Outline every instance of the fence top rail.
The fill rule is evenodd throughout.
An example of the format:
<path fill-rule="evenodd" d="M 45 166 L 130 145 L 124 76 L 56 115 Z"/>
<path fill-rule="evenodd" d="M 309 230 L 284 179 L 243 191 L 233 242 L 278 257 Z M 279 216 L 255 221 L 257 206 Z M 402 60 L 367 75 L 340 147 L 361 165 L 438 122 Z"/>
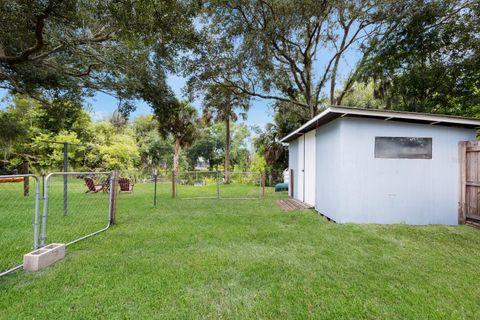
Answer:
<path fill-rule="evenodd" d="M 49 173 L 45 178 L 47 182 L 48 183 L 48 182 L 52 176 L 57 176 L 76 175 L 83 175 L 87 174 L 88 175 L 101 174 L 105 174 L 112 175 L 112 172 L 51 172 L 53 173 Z M 45 186 L 46 188 L 48 184 L 46 184 Z"/>
<path fill-rule="evenodd" d="M 53 172 L 51 173 L 50 173 L 46 176 L 47 180 L 50 176 L 57 175 L 74 175 L 95 174 L 112 174 L 112 172 Z"/>
<path fill-rule="evenodd" d="M 15 174 L 13 175 L 0 175 L 0 178 L 15 178 L 28 177 L 32 177 L 38 180 L 38 176 L 34 174 Z"/>
<path fill-rule="evenodd" d="M 220 171 L 180 171 L 176 172 L 179 174 L 194 173 L 225 173 L 225 171 L 221 170 L 223 171 L 218 170 Z M 226 173 L 231 174 L 260 174 L 263 172 L 259 172 L 241 171 L 229 171 Z"/>
<path fill-rule="evenodd" d="M 234 172 L 236 171 L 230 172 L 231 171 L 227 172 L 227 174 L 262 174 L 262 172 Z M 225 173 L 224 171 L 221 171 L 221 173 Z"/>
<path fill-rule="evenodd" d="M 178 174 L 187 173 L 217 173 L 221 171 L 178 171 Z"/>

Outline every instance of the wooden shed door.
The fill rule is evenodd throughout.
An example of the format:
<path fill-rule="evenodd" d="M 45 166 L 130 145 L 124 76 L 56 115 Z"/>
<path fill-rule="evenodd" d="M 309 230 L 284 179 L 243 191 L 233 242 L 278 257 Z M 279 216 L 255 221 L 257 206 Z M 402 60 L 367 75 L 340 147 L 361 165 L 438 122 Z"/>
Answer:
<path fill-rule="evenodd" d="M 480 141 L 466 141 L 459 143 L 460 180 L 460 190 L 459 213 L 459 223 L 473 222 L 474 223 L 480 223 Z"/>

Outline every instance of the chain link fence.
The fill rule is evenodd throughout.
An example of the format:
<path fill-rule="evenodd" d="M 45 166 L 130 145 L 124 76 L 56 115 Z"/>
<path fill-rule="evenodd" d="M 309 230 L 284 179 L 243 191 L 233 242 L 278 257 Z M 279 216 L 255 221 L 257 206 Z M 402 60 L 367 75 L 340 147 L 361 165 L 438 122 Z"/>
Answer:
<path fill-rule="evenodd" d="M 264 176 L 258 172 L 231 172 L 227 173 L 218 171 L 188 171 L 186 172 L 178 172 L 175 181 L 175 187 L 176 197 L 183 199 L 256 199 L 264 197 Z"/>
<path fill-rule="evenodd" d="M 0 276 L 7 274 L 21 268 L 22 264 L 23 255 L 38 248 L 38 217 L 40 198 L 40 188 L 38 176 L 33 175 L 0 175 L 0 245 L 1 249 L 0 260 Z"/>
<path fill-rule="evenodd" d="M 215 171 L 190 171 L 188 172 L 179 172 L 176 176 L 176 196 L 183 199 L 198 199 L 219 198 L 219 172 Z"/>
<path fill-rule="evenodd" d="M 70 172 L 66 173 L 51 173 L 41 180 L 35 175 L 0 175 L 0 277 L 22 268 L 23 255 L 51 243 L 65 243 L 67 246 L 104 231 L 109 228 L 112 209 L 113 174 L 109 172 Z M 44 182 L 44 188 L 40 186 L 40 181 Z"/>
<path fill-rule="evenodd" d="M 41 237 L 41 246 L 50 243 L 65 243 L 67 246 L 74 243 L 108 229 L 110 225 L 110 221 L 112 189 L 112 176 L 110 172 L 70 172 L 66 173 L 51 173 L 46 177 L 45 184 L 45 191 L 43 206 Z"/>
<path fill-rule="evenodd" d="M 256 172 L 227 172 L 229 173 L 221 172 L 220 197 L 224 199 L 257 199 L 263 197 L 262 173 Z"/>
<path fill-rule="evenodd" d="M 285 182 L 285 178 L 284 171 L 282 170 L 278 170 L 276 171 L 270 171 L 265 174 L 265 185 L 268 187 L 274 187 L 276 184 Z"/>

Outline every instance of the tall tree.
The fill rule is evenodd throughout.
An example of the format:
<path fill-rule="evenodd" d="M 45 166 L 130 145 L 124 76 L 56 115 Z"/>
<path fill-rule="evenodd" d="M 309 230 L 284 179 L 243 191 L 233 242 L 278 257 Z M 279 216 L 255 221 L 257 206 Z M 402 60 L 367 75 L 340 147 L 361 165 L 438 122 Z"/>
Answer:
<path fill-rule="evenodd" d="M 396 26 L 383 41 L 373 40 L 376 44 L 360 73 L 366 83 L 374 81 L 375 85 L 374 92 L 376 98 L 382 99 L 386 108 L 423 112 L 435 112 L 475 116 L 480 115 L 480 2 L 471 0 L 436 0 L 432 1 L 411 1 L 416 9 L 401 17 L 392 16 Z"/>
<path fill-rule="evenodd" d="M 191 106 L 186 102 L 178 101 L 173 92 L 166 82 L 165 67 L 157 61 L 153 61 L 150 63 L 146 64 L 136 76 L 138 80 L 138 96 L 150 105 L 153 111 L 159 127 L 159 131 L 163 138 L 173 137 L 175 145 L 174 149 L 173 172 L 176 175 L 178 171 L 181 148 L 192 143 L 195 137 L 197 116 L 196 109 Z"/>
<path fill-rule="evenodd" d="M 258 134 L 253 140 L 254 146 L 256 150 L 257 154 L 261 155 L 265 160 L 268 169 L 277 171 L 283 171 L 285 167 L 288 167 L 288 160 L 286 147 L 278 141 L 284 136 L 279 135 L 279 130 L 274 124 L 270 123 L 266 125 L 266 126 L 264 131 L 259 130 Z"/>
<path fill-rule="evenodd" d="M 34 169 L 42 166 L 36 166 L 41 162 L 48 164 L 43 159 L 53 157 L 53 153 L 44 145 L 49 143 L 42 142 L 40 147 L 37 142 L 41 140 L 74 142 L 78 140 L 84 141 L 88 140 L 92 137 L 90 116 L 80 104 L 64 99 L 58 99 L 50 100 L 46 103 L 41 103 L 24 95 L 16 95 L 11 98 L 11 103 L 0 114 L 6 115 L 5 120 L 11 121 L 10 126 L 6 122 L 1 125 L 7 131 L 12 131 L 8 134 L 0 134 L 0 136 L 8 138 L 12 133 L 16 133 L 15 127 L 21 127 L 20 133 L 9 145 L 11 148 L 5 150 L 11 150 L 11 159 L 16 158 L 20 161 L 28 161 Z M 72 147 L 72 154 L 77 153 L 78 148 Z M 78 164 L 77 159 L 73 159 L 72 164 Z M 65 139 L 71 137 L 73 141 L 63 140 Z M 4 159 L 8 155 L 4 153 Z"/>
<path fill-rule="evenodd" d="M 152 105 L 154 112 L 159 124 L 159 131 L 164 137 L 173 136 L 175 144 L 174 148 L 173 171 L 175 175 L 178 173 L 180 152 L 183 147 L 190 145 L 194 140 L 196 136 L 196 129 L 197 113 L 196 109 L 185 102 L 178 102 L 171 104 L 169 109 L 166 110 L 161 106 Z"/>
<path fill-rule="evenodd" d="M 192 91 L 198 90 L 207 82 L 225 87 L 237 93 L 285 102 L 305 108 L 312 117 L 318 112 L 322 96 L 330 83 L 330 103 L 339 104 L 343 96 L 342 92 L 348 89 L 356 75 L 355 69 L 351 71 L 341 92 L 336 96 L 338 82 L 342 75 L 340 64 L 349 51 L 365 46 L 371 38 L 383 36 L 389 29 L 385 19 L 386 13 L 395 15 L 403 9 L 401 4 L 389 0 L 381 1 L 366 0 L 356 1 L 301 0 L 289 1 L 257 0 L 223 1 L 212 1 L 207 5 L 203 27 L 203 37 L 200 46 L 186 62 L 187 71 L 191 76 L 189 84 Z M 361 57 L 359 65 L 364 61 Z"/>
<path fill-rule="evenodd" d="M 140 152 L 140 158 L 142 169 L 150 171 L 153 169 L 158 168 L 158 166 L 165 165 L 165 168 L 172 166 L 173 154 L 174 149 L 170 141 L 161 137 L 158 131 L 159 126 L 157 120 L 151 115 L 143 115 L 136 117 L 132 124 L 133 129 Z"/>
<path fill-rule="evenodd" d="M 199 131 L 198 136 L 193 144 L 188 149 L 188 155 L 187 155 L 191 169 L 194 169 L 198 159 L 201 157 L 207 161 L 209 166 L 209 171 L 218 170 L 218 166 L 222 164 L 224 161 L 225 139 L 221 131 L 218 126 L 222 124 L 216 124 L 212 125 L 206 125 L 200 128 Z"/>
<path fill-rule="evenodd" d="M 5 111 L 0 110 L 0 142 L 1 158 L 2 165 L 0 169 L 0 173 L 7 173 L 8 157 L 12 151 L 15 144 L 19 142 L 22 138 L 27 137 L 28 131 L 18 119 L 12 114 Z"/>
<path fill-rule="evenodd" d="M 311 118 L 310 113 L 305 109 L 287 102 L 279 101 L 271 105 L 275 112 L 274 117 L 274 123 L 273 127 L 277 131 L 280 138 L 285 136 L 306 122 Z"/>
<path fill-rule="evenodd" d="M 203 111 L 205 120 L 208 123 L 213 120 L 219 122 L 224 122 L 225 124 L 226 137 L 225 144 L 225 160 L 224 164 L 225 182 L 229 184 L 230 160 L 231 128 L 231 122 L 237 121 L 239 117 L 245 120 L 247 117 L 247 113 L 250 106 L 249 96 L 245 94 L 237 93 L 229 89 L 225 86 L 215 85 L 211 85 L 208 89 L 204 99 Z"/>

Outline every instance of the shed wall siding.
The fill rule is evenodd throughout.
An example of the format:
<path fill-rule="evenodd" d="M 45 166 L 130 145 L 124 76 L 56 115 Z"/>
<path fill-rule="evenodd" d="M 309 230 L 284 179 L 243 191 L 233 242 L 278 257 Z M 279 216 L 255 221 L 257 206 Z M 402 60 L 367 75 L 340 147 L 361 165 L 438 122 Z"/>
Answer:
<path fill-rule="evenodd" d="M 297 186 L 298 180 L 299 169 L 298 166 L 298 139 L 294 140 L 289 143 L 289 169 L 291 169 L 294 171 L 293 180 L 294 198 L 298 200 L 298 184 Z"/>
<path fill-rule="evenodd" d="M 340 128 L 340 152 L 335 152 L 336 160 L 331 160 L 342 169 L 336 169 L 338 181 L 330 186 L 332 190 L 326 194 L 338 193 L 337 204 L 333 209 L 331 203 L 317 203 L 320 213 L 324 207 L 326 216 L 331 212 L 332 218 L 338 222 L 373 223 L 441 224 L 456 225 L 458 218 L 459 171 L 458 154 L 458 141 L 475 140 L 476 130 L 429 125 L 422 125 L 370 119 L 350 118 L 346 117 L 335 121 Z M 374 157 L 374 142 L 376 136 L 401 137 L 432 137 L 432 159 L 378 159 Z M 319 152 L 317 162 L 320 167 L 325 166 L 326 162 Z M 320 175 L 317 182 L 321 184 Z M 332 202 L 324 197 L 324 201 Z M 329 183 L 334 179 L 330 176 Z"/>
<path fill-rule="evenodd" d="M 338 178 L 341 172 L 341 165 L 339 161 L 342 157 L 340 150 L 340 121 L 335 121 L 318 128 L 316 134 L 316 198 L 315 209 L 321 213 L 336 221 L 342 215 L 341 207 L 339 202 L 340 198 L 339 191 L 342 187 Z"/>

